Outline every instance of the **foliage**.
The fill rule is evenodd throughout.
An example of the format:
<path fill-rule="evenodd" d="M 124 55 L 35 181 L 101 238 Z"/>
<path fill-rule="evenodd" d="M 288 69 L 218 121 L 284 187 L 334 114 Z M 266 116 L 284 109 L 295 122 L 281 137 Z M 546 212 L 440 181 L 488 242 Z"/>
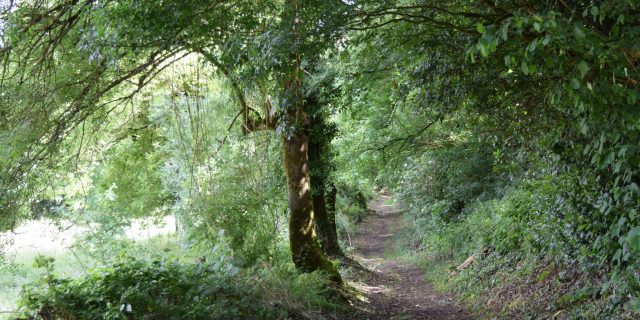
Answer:
<path fill-rule="evenodd" d="M 432 262 L 459 263 L 471 254 L 488 255 L 487 270 L 507 268 L 511 262 L 506 257 L 532 256 L 537 261 L 550 257 L 562 267 L 592 278 L 600 290 L 590 298 L 603 300 L 596 309 L 612 316 L 635 305 L 638 258 L 634 254 L 637 240 L 638 182 L 638 126 L 638 6 L 634 1 L 610 1 L 575 2 L 557 1 L 438 1 L 394 1 L 365 5 L 348 48 L 336 58 L 335 65 L 343 91 L 340 103 L 352 112 L 341 116 L 339 129 L 346 134 L 336 141 L 360 176 L 395 189 L 407 210 L 406 248 L 419 251 Z M 489 290 L 509 281 L 488 272 L 482 275 L 490 284 L 482 290 Z M 472 286 L 472 272 L 458 283 Z M 548 308 L 561 308 L 557 303 Z"/>
<path fill-rule="evenodd" d="M 236 275 L 237 269 L 221 267 L 217 261 L 198 264 L 187 264 L 171 259 L 143 261 L 132 258 L 123 257 L 109 266 L 89 271 L 86 276 L 73 280 L 55 277 L 51 272 L 39 283 L 30 284 L 25 289 L 20 303 L 25 314 L 47 318 L 84 319 L 102 318 L 111 319 L 142 318 L 149 314 L 168 319 L 270 318 L 269 314 L 260 303 L 259 297 L 253 289 Z"/>
<path fill-rule="evenodd" d="M 517 274 L 514 281 L 496 276 L 523 263 L 548 261 L 593 280 L 586 291 L 563 292 L 548 308 L 569 308 L 588 298 L 607 302 L 593 311 L 615 316 L 638 307 L 640 255 L 640 87 L 640 8 L 633 0 L 575 1 L 462 1 L 458 0 L 324 1 L 104 1 L 0 1 L 0 230 L 11 230 L 19 221 L 42 216 L 87 227 L 90 231 L 78 244 L 92 254 L 130 248 L 124 232 L 135 220 L 175 215 L 193 255 L 229 243 L 238 267 L 280 266 L 287 251 L 285 180 L 282 149 L 302 132 L 311 134 L 311 145 L 320 146 L 309 163 L 305 154 L 297 160 L 310 172 L 314 195 L 335 185 L 339 191 L 338 222 L 346 232 L 367 213 L 366 203 L 373 190 L 390 187 L 407 209 L 406 247 L 440 264 L 478 254 L 482 280 L 513 282 L 531 275 Z M 279 292 L 297 292 L 303 285 L 321 281 L 313 276 L 296 284 L 283 270 Z M 80 280 L 60 280 L 60 285 L 80 292 L 90 285 Z M 148 263 L 129 261 L 133 269 L 152 273 Z M 178 274 L 195 274 L 195 267 L 182 265 L 172 269 Z M 309 295 L 309 304 L 319 306 L 322 299 Z M 457 283 L 473 281 L 465 272 Z M 132 274 L 124 262 L 116 266 Z M 311 218 L 308 204 L 302 218 Z"/>
<path fill-rule="evenodd" d="M 406 172 L 400 182 L 401 191 L 398 195 L 401 202 L 407 204 L 413 213 L 430 214 L 435 221 L 447 223 L 454 221 L 461 216 L 466 207 L 474 205 L 476 201 L 481 201 L 493 198 L 499 193 L 501 182 L 498 176 L 493 173 L 493 156 L 486 147 L 479 143 L 469 143 L 469 137 L 462 135 L 454 138 L 461 142 L 450 142 L 445 147 L 429 150 L 417 158 L 408 158 L 404 165 Z"/>

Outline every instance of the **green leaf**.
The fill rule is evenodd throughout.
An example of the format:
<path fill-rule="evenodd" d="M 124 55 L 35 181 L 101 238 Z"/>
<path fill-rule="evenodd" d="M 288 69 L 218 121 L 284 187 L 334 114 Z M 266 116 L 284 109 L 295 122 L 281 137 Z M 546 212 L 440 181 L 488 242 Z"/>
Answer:
<path fill-rule="evenodd" d="M 581 39 L 585 38 L 585 36 L 584 32 L 578 25 L 574 26 L 574 35 L 577 39 Z"/>
<path fill-rule="evenodd" d="M 491 40 L 489 44 L 490 52 L 495 52 L 497 50 L 498 40 L 496 37 L 495 39 Z"/>
<path fill-rule="evenodd" d="M 477 23 L 476 28 L 476 30 L 480 33 L 484 33 L 485 29 L 485 28 L 482 23 Z"/>
<path fill-rule="evenodd" d="M 541 32 L 541 27 L 540 23 L 536 22 L 534 22 L 533 26 L 535 31 L 540 32 Z"/>
<path fill-rule="evenodd" d="M 511 23 L 507 23 L 504 25 L 502 25 L 501 29 L 501 33 L 503 41 L 507 41 L 508 39 L 508 32 L 509 24 Z"/>
<path fill-rule="evenodd" d="M 580 61 L 577 66 L 580 72 L 581 76 L 581 78 L 585 78 L 584 77 L 590 69 L 589 65 L 584 61 Z"/>
<path fill-rule="evenodd" d="M 599 12 L 599 10 L 597 6 L 592 6 L 590 10 L 591 15 L 595 18 L 595 16 L 596 18 Z"/>
<path fill-rule="evenodd" d="M 573 89 L 577 90 L 578 89 L 580 88 L 580 83 L 578 79 L 574 78 L 571 81 Z"/>
<path fill-rule="evenodd" d="M 548 42 L 549 44 L 551 38 L 550 34 L 547 34 L 543 40 L 542 43 L 544 46 L 548 45 Z"/>
<path fill-rule="evenodd" d="M 604 160 L 602 164 L 603 167 L 608 165 L 612 163 L 613 162 L 615 157 L 615 153 L 613 152 L 609 152 Z"/>
<path fill-rule="evenodd" d="M 628 232 L 627 238 L 627 242 L 628 242 L 631 249 L 635 251 L 640 251 L 640 227 L 636 227 L 632 229 Z"/>
<path fill-rule="evenodd" d="M 637 194 L 640 193 L 640 189 L 636 183 L 632 183 L 629 185 L 629 189 L 633 192 Z"/>
<path fill-rule="evenodd" d="M 529 51 L 533 52 L 536 51 L 536 47 L 538 46 L 538 39 L 533 39 L 529 45 Z"/>
<path fill-rule="evenodd" d="M 580 125 L 580 129 L 581 133 L 586 135 L 588 131 L 589 128 L 585 121 L 581 121 L 579 127 Z M 585 156 L 589 151 L 591 147 L 590 145 L 587 145 L 584 151 Z"/>
<path fill-rule="evenodd" d="M 631 105 L 635 105 L 635 104 L 637 100 L 636 92 L 632 91 L 629 91 L 628 94 L 627 98 L 627 102 Z"/>
<path fill-rule="evenodd" d="M 521 68 L 524 74 L 527 75 L 529 74 L 529 68 L 526 62 L 524 61 L 522 61 L 521 66 Z"/>
<path fill-rule="evenodd" d="M 505 55 L 504 58 L 504 62 L 507 67 L 509 67 L 511 63 L 511 56 L 509 55 Z"/>
<path fill-rule="evenodd" d="M 620 249 L 618 249 L 615 253 L 612 259 L 615 261 L 619 264 L 621 263 L 622 250 Z"/>
<path fill-rule="evenodd" d="M 486 58 L 487 56 L 488 58 L 488 51 L 486 45 L 485 45 L 481 43 L 479 43 L 479 49 L 482 56 Z"/>

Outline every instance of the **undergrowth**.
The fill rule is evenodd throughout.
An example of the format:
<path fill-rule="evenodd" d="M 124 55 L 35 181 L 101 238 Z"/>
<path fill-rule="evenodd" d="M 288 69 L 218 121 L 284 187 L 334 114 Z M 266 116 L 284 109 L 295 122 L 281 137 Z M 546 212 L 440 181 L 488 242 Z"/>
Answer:
<path fill-rule="evenodd" d="M 417 254 L 414 259 L 424 270 L 428 278 L 441 291 L 455 292 L 470 309 L 484 318 L 511 319 L 632 319 L 640 316 L 637 276 L 588 267 L 585 257 L 588 246 L 579 242 L 576 236 L 568 233 L 567 223 L 563 223 L 562 219 L 571 214 L 559 201 L 551 181 L 539 181 L 506 190 L 502 197 L 477 203 L 469 207 L 459 220 L 444 222 L 436 216 L 441 204 L 436 203 L 429 208 L 433 214 L 429 216 L 411 211 L 406 215 L 400 249 L 407 255 Z M 476 258 L 469 267 L 461 270 L 457 267 L 471 255 Z"/>
<path fill-rule="evenodd" d="M 41 319 L 255 319 L 286 319 L 290 318 L 321 319 L 329 312 L 337 312 L 341 309 L 336 301 L 331 302 L 332 292 L 324 276 L 316 273 L 299 275 L 290 264 L 258 271 L 241 270 L 228 263 L 217 260 L 208 261 L 186 262 L 175 258 L 157 257 L 150 259 L 138 259 L 127 256 L 120 257 L 106 266 L 92 269 L 82 276 L 75 278 L 60 277 L 54 270 L 54 259 L 42 256 L 36 259 L 38 266 L 46 270 L 46 276 L 23 287 L 19 304 L 22 317 Z"/>

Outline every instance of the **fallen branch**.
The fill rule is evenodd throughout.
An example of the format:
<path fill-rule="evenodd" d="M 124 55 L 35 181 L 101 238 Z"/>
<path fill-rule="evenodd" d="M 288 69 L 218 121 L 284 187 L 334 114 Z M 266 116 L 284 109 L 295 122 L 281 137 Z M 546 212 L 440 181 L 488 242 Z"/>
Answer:
<path fill-rule="evenodd" d="M 473 254 L 467 258 L 464 262 L 457 267 L 457 270 L 461 271 L 467 268 L 474 262 L 476 258 L 476 254 Z"/>

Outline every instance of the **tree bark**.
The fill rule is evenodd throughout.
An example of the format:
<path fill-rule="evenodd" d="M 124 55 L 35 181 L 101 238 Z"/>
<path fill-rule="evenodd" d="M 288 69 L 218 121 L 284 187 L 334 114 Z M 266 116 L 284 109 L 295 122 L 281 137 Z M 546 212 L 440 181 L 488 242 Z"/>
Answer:
<path fill-rule="evenodd" d="M 329 190 L 326 195 L 327 207 L 327 215 L 329 227 L 328 232 L 329 243 L 327 245 L 327 254 L 331 256 L 343 257 L 344 255 L 339 245 L 337 233 L 336 214 L 336 205 L 337 191 L 336 187 L 332 184 Z"/>
<path fill-rule="evenodd" d="M 322 271 L 328 273 L 332 280 L 338 283 L 342 282 L 340 275 L 334 266 L 324 255 L 318 243 L 315 231 L 314 211 L 308 162 L 308 137 L 304 130 L 298 130 L 292 135 L 283 139 L 284 154 L 283 158 L 288 188 L 290 213 L 289 226 L 289 237 L 293 261 L 297 268 L 303 272 Z"/>
<path fill-rule="evenodd" d="M 335 203 L 336 197 L 335 188 L 333 187 L 327 192 L 321 177 L 322 176 L 314 176 L 312 180 L 313 198 L 313 205 L 315 216 L 316 229 L 321 246 L 326 255 L 333 258 L 338 258 L 344 256 L 338 242 L 335 219 Z M 309 156 L 311 157 L 315 152 L 310 151 Z"/>
<path fill-rule="evenodd" d="M 308 154 L 310 167 L 313 168 L 311 176 L 311 180 L 313 193 L 313 203 L 316 222 L 316 229 L 321 246 L 326 255 L 333 258 L 340 258 L 344 256 L 339 246 L 337 235 L 335 220 L 335 191 L 333 195 L 330 193 L 335 190 L 333 184 L 329 184 L 331 174 L 335 169 L 332 162 L 333 153 L 329 144 L 336 133 L 326 121 L 327 116 L 320 111 L 322 106 L 317 96 L 313 93 L 306 95 L 306 103 L 305 110 L 311 114 L 309 125 L 309 150 Z M 327 203 L 330 199 L 332 203 Z"/>
<path fill-rule="evenodd" d="M 335 211 L 330 211 L 327 202 L 331 197 L 327 194 L 326 197 L 324 192 L 318 192 L 313 195 L 313 203 L 316 220 L 316 226 L 319 239 L 323 250 L 326 255 L 330 257 L 335 258 L 343 256 L 342 252 L 339 246 L 336 229 L 335 218 Z"/>

